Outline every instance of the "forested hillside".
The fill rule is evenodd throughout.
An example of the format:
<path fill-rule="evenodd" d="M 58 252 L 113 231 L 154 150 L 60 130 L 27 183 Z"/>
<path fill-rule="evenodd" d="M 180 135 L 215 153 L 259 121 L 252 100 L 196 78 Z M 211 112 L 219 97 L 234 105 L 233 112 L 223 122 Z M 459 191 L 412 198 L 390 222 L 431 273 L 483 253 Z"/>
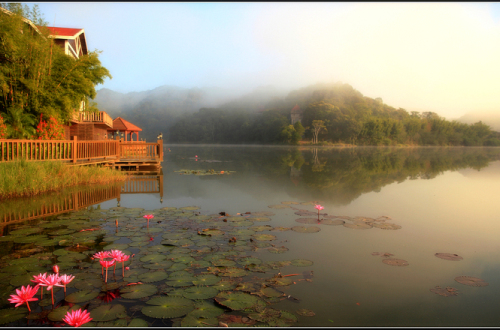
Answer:
<path fill-rule="evenodd" d="M 479 121 L 473 124 L 466 124 L 455 121 L 448 121 L 433 112 L 409 112 L 401 108 L 397 109 L 383 103 L 381 98 L 374 99 L 364 96 L 348 84 L 337 83 L 333 84 L 317 84 L 293 91 L 283 98 L 274 98 L 265 103 L 262 108 L 235 108 L 227 105 L 216 108 L 203 108 L 195 113 L 183 115 L 171 128 L 169 134 L 169 142 L 211 143 L 298 143 L 297 135 L 305 128 L 303 139 L 320 143 L 346 143 L 360 145 L 406 145 L 495 146 L 500 145 L 500 135 L 488 126 Z M 301 125 L 292 126 L 290 111 L 297 104 L 303 111 Z"/>
<path fill-rule="evenodd" d="M 107 89 L 99 90 L 95 99 L 99 110 L 107 112 L 112 118 L 121 117 L 142 128 L 140 138 L 144 138 L 148 141 L 154 141 L 159 133 L 163 133 L 165 139 L 168 138 L 171 126 L 185 116 L 195 113 L 201 108 L 218 106 L 226 111 L 232 112 L 237 111 L 248 111 L 252 112 L 257 109 L 263 109 L 269 100 L 283 96 L 272 87 L 261 87 L 248 94 L 236 98 L 234 91 L 218 88 L 207 88 L 203 89 L 195 88 L 190 89 L 173 86 L 162 86 L 152 90 L 142 92 L 120 93 Z"/>

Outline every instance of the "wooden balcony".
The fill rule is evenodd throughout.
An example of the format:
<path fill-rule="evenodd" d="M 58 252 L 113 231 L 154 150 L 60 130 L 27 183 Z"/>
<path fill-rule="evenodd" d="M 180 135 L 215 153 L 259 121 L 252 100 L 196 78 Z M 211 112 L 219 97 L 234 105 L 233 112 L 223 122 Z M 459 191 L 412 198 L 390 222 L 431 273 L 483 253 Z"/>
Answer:
<path fill-rule="evenodd" d="M 107 113 L 103 111 L 99 111 L 98 113 L 94 113 L 86 111 L 77 111 L 73 113 L 71 121 L 75 123 L 92 123 L 100 125 L 104 125 L 108 128 L 113 128 L 113 121 L 111 117 Z"/>

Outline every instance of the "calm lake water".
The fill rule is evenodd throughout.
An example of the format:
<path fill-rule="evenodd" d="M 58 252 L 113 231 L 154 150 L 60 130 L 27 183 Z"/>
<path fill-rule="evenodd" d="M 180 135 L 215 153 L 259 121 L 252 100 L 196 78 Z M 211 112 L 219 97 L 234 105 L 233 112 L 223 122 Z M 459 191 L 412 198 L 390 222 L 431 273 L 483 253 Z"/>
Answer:
<path fill-rule="evenodd" d="M 146 325 L 150 326 L 217 325 L 219 321 L 234 326 L 254 325 L 331 327 L 340 326 L 499 326 L 498 302 L 500 291 L 500 220 L 500 148 L 359 148 L 166 145 L 162 174 L 137 176 L 124 186 L 97 186 L 0 204 L 0 219 L 10 219 L 12 223 L 3 223 L 0 241 L 0 325 L 5 326 L 53 326 L 72 301 L 90 311 L 95 320 L 90 325 L 107 326 Z M 30 284 L 29 277 L 47 271 L 56 263 L 62 266 L 61 273 L 73 273 L 77 278 L 68 287 L 66 302 L 62 288 L 54 293 L 60 314 L 51 312 L 50 294 L 44 293 L 43 303 L 31 302 L 32 312 L 29 321 L 20 306 L 16 315 L 7 299 L 19 286 Z M 123 279 L 120 270 L 104 284 L 99 263 L 90 259 L 95 252 L 112 248 L 121 249 L 134 256 Z M 182 315 L 164 319 L 148 314 L 147 307 L 159 297 L 181 297 L 190 304 Z M 216 293 L 195 291 L 197 278 L 209 272 L 233 287 L 226 291 L 218 283 Z M 147 295 L 127 296 L 126 284 L 140 282 L 157 288 Z M 37 217 L 42 207 L 53 207 L 54 216 Z M 148 227 L 142 215 L 155 214 Z M 214 314 L 194 314 L 210 308 Z M 318 219 L 315 203 L 323 206 Z M 80 207 L 85 209 L 68 213 L 63 211 Z M 122 296 L 111 300 L 109 292 Z M 440 295 L 430 290 L 441 287 Z M 255 305 L 246 300 L 259 299 Z"/>

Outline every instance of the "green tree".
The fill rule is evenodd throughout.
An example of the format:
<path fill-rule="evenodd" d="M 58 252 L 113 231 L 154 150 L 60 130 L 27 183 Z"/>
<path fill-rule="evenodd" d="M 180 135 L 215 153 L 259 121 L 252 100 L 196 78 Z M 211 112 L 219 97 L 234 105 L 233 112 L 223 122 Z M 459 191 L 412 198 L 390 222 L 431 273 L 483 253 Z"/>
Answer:
<path fill-rule="evenodd" d="M 293 126 L 294 127 L 294 131 L 292 135 L 291 142 L 292 144 L 297 145 L 301 139 L 305 131 L 305 129 L 301 123 L 302 122 L 297 121 Z"/>
<path fill-rule="evenodd" d="M 112 78 L 108 70 L 102 66 L 98 58 L 99 52 L 95 51 L 76 59 L 66 55 L 60 47 L 54 44 L 53 38 L 49 38 L 49 32 L 36 5 L 31 9 L 26 5 L 8 3 L 0 5 L 13 13 L 0 11 L 0 113 L 4 113 L 8 125 L 15 125 L 11 130 L 14 136 L 25 136 L 29 135 L 28 131 L 36 125 L 34 118 L 39 118 L 41 114 L 46 118 L 53 117 L 63 122 L 68 122 L 74 110 L 80 108 L 81 101 L 88 101 L 96 96 L 95 85 L 103 83 L 105 78 Z M 30 24 L 26 19 L 31 19 L 34 24 Z"/>
<path fill-rule="evenodd" d="M 321 130 L 326 130 L 326 127 L 323 120 L 315 120 L 312 122 L 313 130 L 313 143 L 317 144 L 318 142 L 318 136 Z"/>

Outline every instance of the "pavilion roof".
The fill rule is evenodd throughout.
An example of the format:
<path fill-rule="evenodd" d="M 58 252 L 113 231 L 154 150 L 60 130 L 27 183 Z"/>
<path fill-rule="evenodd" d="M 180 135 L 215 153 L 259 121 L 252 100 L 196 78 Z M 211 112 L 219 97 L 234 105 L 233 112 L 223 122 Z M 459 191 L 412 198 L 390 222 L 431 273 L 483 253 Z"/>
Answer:
<path fill-rule="evenodd" d="M 113 120 L 113 128 L 108 130 L 114 130 L 114 131 L 118 130 L 123 131 L 142 131 L 142 129 L 135 125 L 131 123 L 120 117 L 117 117 L 117 118 Z"/>

